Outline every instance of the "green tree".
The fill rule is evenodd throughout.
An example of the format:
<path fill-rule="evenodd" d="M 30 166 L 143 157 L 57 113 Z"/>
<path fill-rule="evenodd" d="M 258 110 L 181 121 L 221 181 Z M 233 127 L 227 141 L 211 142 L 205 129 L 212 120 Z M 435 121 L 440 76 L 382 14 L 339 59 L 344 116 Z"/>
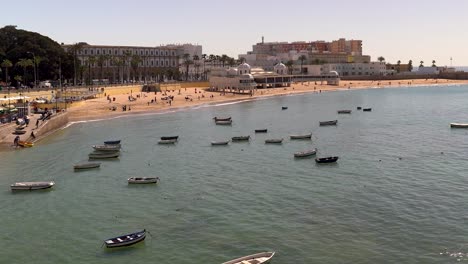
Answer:
<path fill-rule="evenodd" d="M 79 65 L 78 54 L 79 53 L 80 53 L 85 45 L 87 45 L 87 44 L 83 42 L 78 42 L 80 43 L 76 43 L 71 46 L 70 51 L 73 57 L 73 79 L 75 87 L 77 83 L 77 70 Z"/>
<path fill-rule="evenodd" d="M 12 67 L 13 65 L 13 64 L 10 60 L 6 59 L 4 59 L 1 64 L 0 66 L 5 69 L 5 82 L 7 86 L 9 86 L 8 82 L 9 78 L 8 69 Z"/>
<path fill-rule="evenodd" d="M 397 73 L 400 73 L 400 70 L 401 60 L 398 60 L 397 63 Z"/>
<path fill-rule="evenodd" d="M 425 62 L 421 60 L 420 63 L 420 67 L 419 65 L 420 68 L 425 66 L 422 64 Z"/>
<path fill-rule="evenodd" d="M 97 64 L 100 69 L 100 83 L 102 83 L 103 79 L 103 68 L 104 64 L 108 61 L 110 56 L 108 55 L 102 54 L 97 57 Z"/>
<path fill-rule="evenodd" d="M 222 54 L 221 59 L 220 57 L 221 64 L 222 62 L 222 66 L 224 69 L 226 62 L 227 62 L 229 58 L 226 54 Z"/>
<path fill-rule="evenodd" d="M 189 66 L 194 63 L 193 62 L 190 58 L 190 54 L 186 53 L 184 54 L 183 55 L 183 64 L 186 68 L 185 75 L 185 80 L 188 81 L 189 70 Z"/>
<path fill-rule="evenodd" d="M 133 80 L 135 83 L 136 79 L 136 76 L 138 72 L 139 66 L 142 61 L 141 57 L 138 55 L 133 55 L 131 58 L 130 63 L 133 73 Z"/>
<path fill-rule="evenodd" d="M 436 67 L 436 63 L 435 65 L 436 61 L 434 60 L 432 60 L 432 67 Z"/>
<path fill-rule="evenodd" d="M 97 60 L 95 56 L 89 56 L 88 61 L 88 85 L 93 85 L 93 81 L 92 66 L 93 68 Z"/>
<path fill-rule="evenodd" d="M 301 63 L 301 74 L 304 73 L 303 66 L 305 60 L 307 60 L 307 57 L 305 55 L 301 55 L 298 59 Z"/>
<path fill-rule="evenodd" d="M 199 62 L 200 58 L 198 55 L 194 55 L 193 58 L 194 65 L 195 69 L 195 76 L 197 80 L 199 76 L 198 74 L 198 71 L 200 66 Z"/>
<path fill-rule="evenodd" d="M 378 57 L 378 61 L 382 63 L 383 61 L 384 63 L 385 59 L 383 56 L 379 56 L 381 57 Z"/>
<path fill-rule="evenodd" d="M 413 68 L 412 62 L 413 64 L 412 60 L 409 60 L 408 65 L 408 70 L 411 72 Z"/>
<path fill-rule="evenodd" d="M 289 60 L 284 64 L 287 66 L 289 74 L 292 75 L 293 71 L 293 70 L 294 61 L 293 60 Z"/>
<path fill-rule="evenodd" d="M 26 85 L 27 83 L 26 75 L 27 71 L 28 66 L 29 67 L 33 67 L 34 65 L 32 60 L 30 59 L 20 59 L 16 64 L 16 66 L 21 67 L 23 70 L 23 80 Z"/>

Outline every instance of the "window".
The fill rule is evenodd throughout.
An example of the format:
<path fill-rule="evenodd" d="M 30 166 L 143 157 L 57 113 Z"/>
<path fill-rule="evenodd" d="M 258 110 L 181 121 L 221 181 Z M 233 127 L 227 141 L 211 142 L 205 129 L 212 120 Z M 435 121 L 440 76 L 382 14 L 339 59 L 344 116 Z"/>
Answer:
<path fill-rule="evenodd" d="M 84 52 L 85 55 L 87 55 L 87 49 L 85 49 Z"/>
<path fill-rule="evenodd" d="M 147 50 L 146 53 L 147 56 L 149 54 Z"/>
<path fill-rule="evenodd" d="M 166 66 L 169 66 L 169 62 L 170 61 L 166 60 Z"/>
<path fill-rule="evenodd" d="M 150 55 L 153 55 L 153 51 L 152 52 L 151 50 Z"/>
<path fill-rule="evenodd" d="M 97 49 L 96 54 L 99 55 L 100 53 L 99 49 L 98 51 Z"/>
<path fill-rule="evenodd" d="M 158 51 L 155 52 L 157 57 L 158 55 L 159 57 L 159 52 Z"/>
<path fill-rule="evenodd" d="M 91 49 L 90 52 L 92 56 L 94 54 L 94 50 Z"/>
<path fill-rule="evenodd" d="M 114 54 L 115 53 L 116 56 L 118 54 L 118 50 L 115 50 Z"/>
<path fill-rule="evenodd" d="M 156 62 L 156 66 L 159 66 L 159 60 L 156 60 L 155 64 Z"/>

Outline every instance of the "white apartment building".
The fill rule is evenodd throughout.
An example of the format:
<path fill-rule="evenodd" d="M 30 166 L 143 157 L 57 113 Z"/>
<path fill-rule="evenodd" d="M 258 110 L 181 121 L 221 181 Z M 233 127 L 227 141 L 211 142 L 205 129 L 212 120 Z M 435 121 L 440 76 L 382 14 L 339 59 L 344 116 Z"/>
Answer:
<path fill-rule="evenodd" d="M 327 73 L 335 71 L 342 77 L 349 76 L 367 76 L 382 75 L 386 75 L 387 73 L 385 62 L 371 62 L 367 63 L 349 63 L 327 64 L 321 65 L 321 73 Z"/>

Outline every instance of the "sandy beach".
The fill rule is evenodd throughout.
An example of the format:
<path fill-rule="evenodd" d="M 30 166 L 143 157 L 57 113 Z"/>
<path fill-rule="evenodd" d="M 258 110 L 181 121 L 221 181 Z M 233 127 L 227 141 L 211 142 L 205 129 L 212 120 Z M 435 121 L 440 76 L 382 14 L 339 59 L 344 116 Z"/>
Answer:
<path fill-rule="evenodd" d="M 113 87 L 105 88 L 104 92 L 98 98 L 75 102 L 67 108 L 69 122 L 86 121 L 112 118 L 129 115 L 155 113 L 159 112 L 191 107 L 206 104 L 216 104 L 236 101 L 249 100 L 272 96 L 278 96 L 303 93 L 315 93 L 319 94 L 323 92 L 338 91 L 345 91 L 359 89 L 389 88 L 404 87 L 412 87 L 434 85 L 441 86 L 461 84 L 467 84 L 468 80 L 426 79 L 415 79 L 413 80 L 371 81 L 341 81 L 340 86 L 332 86 L 313 82 L 295 83 L 288 87 L 261 89 L 256 90 L 254 95 L 225 93 L 207 91 L 207 88 L 193 87 L 160 92 L 156 93 L 152 92 L 141 92 L 141 86 Z M 7 137 L 2 143 L 0 140 L 0 150 L 6 150 L 16 149 L 11 147 L 11 138 Z M 49 131 L 46 135 L 39 135 L 36 141 L 41 139 L 50 135 L 54 131 Z M 26 95 L 32 98 L 38 96 L 35 91 Z M 162 100 L 165 98 L 173 95 L 173 100 Z M 130 102 L 129 98 L 136 98 Z"/>
<path fill-rule="evenodd" d="M 156 94 L 153 92 L 136 92 L 134 87 L 131 92 L 129 89 L 124 89 L 120 92 L 114 88 L 110 97 L 116 99 L 109 102 L 105 96 L 96 99 L 88 100 L 76 107 L 72 107 L 68 109 L 70 122 L 98 119 L 103 119 L 117 116 L 141 113 L 147 113 L 179 108 L 191 107 L 203 104 L 211 104 L 242 100 L 247 100 L 261 97 L 287 95 L 292 94 L 312 92 L 318 93 L 332 91 L 374 88 L 385 88 L 409 86 L 439 85 L 458 84 L 467 84 L 468 81 L 463 80 L 427 79 L 429 80 L 417 79 L 415 80 L 396 80 L 380 82 L 374 81 L 342 81 L 339 86 L 321 85 L 313 82 L 295 83 L 291 87 L 281 88 L 259 89 L 255 92 L 253 96 L 247 95 L 213 92 L 207 91 L 201 88 L 183 88 Z M 175 100 L 161 100 L 162 97 L 173 96 Z M 135 97 L 136 101 L 129 101 L 129 96 Z M 123 111 L 123 106 L 127 106 L 127 110 Z M 115 111 L 110 110 L 115 107 Z"/>

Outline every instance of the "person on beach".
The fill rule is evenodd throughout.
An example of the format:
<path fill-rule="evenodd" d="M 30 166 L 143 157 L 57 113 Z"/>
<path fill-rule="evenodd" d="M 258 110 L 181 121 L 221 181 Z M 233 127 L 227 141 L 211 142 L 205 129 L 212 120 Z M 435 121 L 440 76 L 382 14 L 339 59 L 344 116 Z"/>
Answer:
<path fill-rule="evenodd" d="M 36 129 L 37 129 L 39 125 L 40 119 L 37 119 L 36 122 Z"/>
<path fill-rule="evenodd" d="M 17 148 L 18 147 L 19 139 L 20 141 L 20 136 L 16 136 L 14 140 L 14 144 Z"/>
<path fill-rule="evenodd" d="M 33 131 L 32 130 L 30 137 L 31 135 L 31 138 L 35 139 L 36 137 Z"/>

